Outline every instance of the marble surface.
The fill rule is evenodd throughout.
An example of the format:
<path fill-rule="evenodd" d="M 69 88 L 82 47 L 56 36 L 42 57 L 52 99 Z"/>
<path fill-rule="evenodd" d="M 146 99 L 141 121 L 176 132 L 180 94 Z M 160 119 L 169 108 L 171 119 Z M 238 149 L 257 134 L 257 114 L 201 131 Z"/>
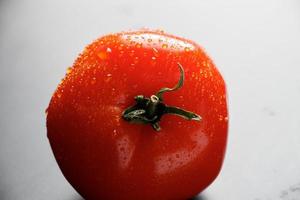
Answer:
<path fill-rule="evenodd" d="M 229 99 L 230 122 L 228 148 L 222 172 L 214 183 L 195 199 L 202 200 L 300 200 L 300 13 L 300 0 L 262 0 L 241 1 L 237 0 L 185 1 L 174 0 L 158 1 L 119 0 L 111 1 L 87 1 L 73 0 L 68 1 L 0 0 L 0 155 L 0 200 L 31 200 L 35 199 L 52 200 L 80 200 L 81 198 L 63 177 L 55 161 L 46 137 L 45 118 L 44 111 L 53 92 L 66 70 L 86 44 L 106 33 L 143 27 L 162 28 L 168 32 L 195 40 L 203 46 L 219 68 L 227 83 Z"/>

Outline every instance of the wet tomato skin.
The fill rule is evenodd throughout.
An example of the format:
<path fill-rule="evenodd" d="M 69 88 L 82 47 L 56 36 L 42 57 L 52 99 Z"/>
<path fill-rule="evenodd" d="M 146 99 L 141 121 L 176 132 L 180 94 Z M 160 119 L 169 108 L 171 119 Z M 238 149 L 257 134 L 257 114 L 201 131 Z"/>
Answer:
<path fill-rule="evenodd" d="M 158 31 L 141 30 L 137 31 L 117 33 L 104 36 L 90 44 L 77 59 L 64 78 L 53 95 L 47 110 L 47 133 L 53 152 L 61 170 L 66 178 L 77 191 L 86 199 L 159 200 L 180 200 L 187 199 L 196 195 L 203 190 L 215 179 L 219 172 L 223 161 L 226 146 L 228 119 L 225 84 L 214 64 L 199 45 L 191 41 Z M 134 104 L 134 96 L 141 94 L 149 97 L 163 87 L 173 87 L 177 82 L 180 75 L 177 64 L 181 64 L 184 69 L 185 79 L 183 87 L 176 91 L 164 94 L 164 102 L 169 105 L 176 106 L 195 112 L 202 117 L 201 121 L 189 121 L 174 115 L 164 115 L 160 122 L 161 130 L 157 132 L 150 125 L 132 124 L 122 119 L 122 112 L 128 107 Z"/>

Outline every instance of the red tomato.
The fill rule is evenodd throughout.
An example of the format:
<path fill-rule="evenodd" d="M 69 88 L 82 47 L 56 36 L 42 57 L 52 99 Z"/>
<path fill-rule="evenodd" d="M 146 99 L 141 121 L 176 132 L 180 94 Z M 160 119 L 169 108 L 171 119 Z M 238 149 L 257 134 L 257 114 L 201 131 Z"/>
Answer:
<path fill-rule="evenodd" d="M 204 189 L 215 179 L 219 172 L 223 161 L 227 137 L 228 118 L 225 85 L 223 79 L 212 61 L 206 54 L 201 47 L 194 42 L 159 31 L 140 30 L 142 31 L 116 33 L 102 37 L 90 44 L 77 59 L 58 87 L 51 100 L 47 112 L 47 123 L 48 137 L 56 159 L 65 177 L 85 199 L 150 200 L 186 199 L 196 195 Z M 194 120 L 187 120 L 166 111 L 166 106 L 177 107 L 181 112 L 188 111 Z M 183 86 L 173 91 L 166 91 L 160 99 L 157 93 L 163 87 L 171 88 L 179 83 L 184 74 Z M 154 114 L 149 114 L 148 106 L 150 101 L 162 103 L 163 108 L 156 109 L 155 105 Z M 145 102 L 138 105 L 138 94 Z M 181 65 L 184 72 L 179 71 Z M 139 120 L 143 124 L 136 124 Z"/>

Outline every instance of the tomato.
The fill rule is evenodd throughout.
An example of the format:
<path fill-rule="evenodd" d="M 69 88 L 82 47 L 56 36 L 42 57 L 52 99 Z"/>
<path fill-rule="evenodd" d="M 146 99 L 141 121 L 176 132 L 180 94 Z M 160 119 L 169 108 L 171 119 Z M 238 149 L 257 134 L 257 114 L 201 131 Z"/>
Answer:
<path fill-rule="evenodd" d="M 135 31 L 112 34 L 101 37 L 88 46 L 68 70 L 66 76 L 59 85 L 50 102 L 47 112 L 47 134 L 54 154 L 61 171 L 74 188 L 86 199 L 151 200 L 186 199 L 196 195 L 207 187 L 215 179 L 219 172 L 224 158 L 227 136 L 228 119 L 225 84 L 222 77 L 212 61 L 198 44 L 188 40 L 159 31 L 140 30 Z"/>

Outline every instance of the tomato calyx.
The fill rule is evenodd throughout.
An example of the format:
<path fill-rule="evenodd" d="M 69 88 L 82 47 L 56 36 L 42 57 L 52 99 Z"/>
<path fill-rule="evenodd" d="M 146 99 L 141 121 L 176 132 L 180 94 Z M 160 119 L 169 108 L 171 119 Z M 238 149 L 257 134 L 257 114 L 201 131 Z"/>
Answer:
<path fill-rule="evenodd" d="M 179 62 L 178 64 L 180 71 L 180 78 L 177 84 L 173 88 L 169 88 L 165 87 L 160 89 L 155 95 L 151 95 L 150 98 L 143 95 L 138 95 L 134 97 L 136 104 L 125 109 L 122 114 L 123 119 L 131 123 L 144 124 L 150 124 L 154 130 L 158 131 L 162 130 L 159 124 L 161 117 L 165 114 L 173 114 L 181 117 L 185 119 L 190 120 L 200 121 L 201 117 L 193 112 L 187 111 L 178 107 L 166 105 L 163 101 L 162 95 L 166 92 L 170 92 L 175 91 L 179 89 L 183 86 L 184 78 L 184 71 L 182 66 Z"/>

